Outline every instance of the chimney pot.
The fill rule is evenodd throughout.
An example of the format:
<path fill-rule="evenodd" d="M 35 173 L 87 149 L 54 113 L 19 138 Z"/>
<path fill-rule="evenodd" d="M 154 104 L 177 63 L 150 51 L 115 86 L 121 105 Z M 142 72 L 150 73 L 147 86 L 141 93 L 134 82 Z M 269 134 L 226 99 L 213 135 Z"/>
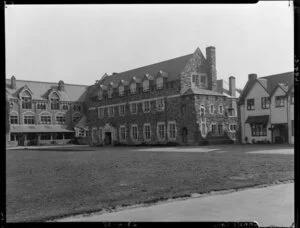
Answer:
<path fill-rule="evenodd" d="M 252 73 L 248 75 L 248 80 L 250 81 L 258 79 L 257 78 L 257 74 Z"/>
<path fill-rule="evenodd" d="M 234 76 L 230 76 L 229 79 L 229 90 L 230 96 L 235 97 L 236 97 L 236 83 L 235 78 Z"/>
<path fill-rule="evenodd" d="M 16 89 L 16 80 L 15 76 L 12 76 L 11 79 L 11 87 L 12 89 Z"/>

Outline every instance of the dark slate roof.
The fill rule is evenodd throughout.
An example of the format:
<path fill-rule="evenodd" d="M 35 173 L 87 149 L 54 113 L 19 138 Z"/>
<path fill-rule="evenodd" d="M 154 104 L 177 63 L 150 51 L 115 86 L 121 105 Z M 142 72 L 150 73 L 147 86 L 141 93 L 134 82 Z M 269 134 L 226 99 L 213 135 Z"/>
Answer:
<path fill-rule="evenodd" d="M 183 95 L 197 94 L 206 95 L 217 96 L 221 96 L 225 97 L 227 95 L 221 94 L 221 93 L 209 90 L 202 89 L 195 87 L 193 88 L 189 88 Z"/>
<path fill-rule="evenodd" d="M 168 80 L 170 81 L 179 79 L 179 75 L 183 70 L 187 63 L 190 58 L 192 57 L 193 53 L 191 54 L 185 55 L 180 57 L 168 60 L 153 64 L 138 68 L 113 75 L 107 77 L 103 79 L 102 84 L 107 85 L 111 82 L 118 84 L 121 79 L 125 80 L 126 81 L 131 81 L 131 78 L 135 76 L 137 78 L 141 79 L 147 74 L 154 76 L 155 76 L 161 71 L 162 71 L 168 74 Z"/>
<path fill-rule="evenodd" d="M 82 85 L 64 84 L 65 91 L 56 91 L 58 86 L 58 83 L 47 82 L 35 81 L 20 80 L 16 80 L 16 89 L 11 89 L 11 81 L 10 79 L 6 79 L 6 88 L 7 94 L 9 98 L 19 98 L 19 92 L 26 86 L 32 91 L 34 100 L 46 100 L 48 99 L 48 95 L 53 88 L 58 94 L 59 94 L 62 101 L 84 101 L 86 96 L 87 88 L 89 86 Z"/>
<path fill-rule="evenodd" d="M 262 115 L 260 116 L 248 116 L 247 121 L 246 119 L 246 123 L 253 124 L 262 124 L 266 125 L 267 124 L 269 119 L 269 115 Z"/>
<path fill-rule="evenodd" d="M 75 127 L 80 128 L 86 129 L 87 127 L 86 121 L 87 119 L 85 115 L 84 115 L 75 126 Z"/>
<path fill-rule="evenodd" d="M 286 83 L 289 85 L 293 85 L 294 81 L 294 72 L 285 72 L 287 73 L 283 73 L 274 75 L 266 76 L 259 78 L 260 79 L 267 79 L 267 88 L 265 88 L 268 93 L 271 94 L 278 84 L 279 83 Z M 244 100 L 245 98 L 248 94 L 255 83 L 258 82 L 264 87 L 260 81 L 259 80 L 255 80 L 251 81 L 248 80 L 239 99 L 239 104 L 244 104 Z"/>

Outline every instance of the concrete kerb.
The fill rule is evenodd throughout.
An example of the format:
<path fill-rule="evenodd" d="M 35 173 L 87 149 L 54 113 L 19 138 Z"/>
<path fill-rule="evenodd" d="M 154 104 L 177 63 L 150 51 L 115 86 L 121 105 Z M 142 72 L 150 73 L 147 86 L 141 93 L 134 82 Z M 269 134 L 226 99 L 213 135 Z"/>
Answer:
<path fill-rule="evenodd" d="M 63 145 L 47 146 L 24 146 L 10 147 L 6 147 L 6 150 L 14 150 L 29 149 L 27 150 L 34 149 L 41 149 L 46 148 L 44 149 L 53 148 L 68 148 L 85 147 L 89 147 L 89 145 L 74 145 L 70 144 L 72 145 Z"/>

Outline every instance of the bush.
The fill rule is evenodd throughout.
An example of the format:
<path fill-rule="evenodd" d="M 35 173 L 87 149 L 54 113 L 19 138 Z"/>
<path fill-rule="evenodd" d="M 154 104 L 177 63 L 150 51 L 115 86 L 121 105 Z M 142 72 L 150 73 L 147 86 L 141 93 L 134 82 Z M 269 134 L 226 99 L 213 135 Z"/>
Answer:
<path fill-rule="evenodd" d="M 166 146 L 179 146 L 179 143 L 175 142 L 168 142 L 167 141 Z"/>
<path fill-rule="evenodd" d="M 245 142 L 248 143 L 248 137 L 246 136 L 245 138 Z"/>
<path fill-rule="evenodd" d="M 252 139 L 252 144 L 255 144 L 256 143 L 255 139 Z"/>
<path fill-rule="evenodd" d="M 57 144 L 57 142 L 55 141 L 51 141 L 50 144 Z"/>
<path fill-rule="evenodd" d="M 33 146 L 37 145 L 37 140 L 30 140 L 29 142 L 28 140 L 27 146 Z"/>

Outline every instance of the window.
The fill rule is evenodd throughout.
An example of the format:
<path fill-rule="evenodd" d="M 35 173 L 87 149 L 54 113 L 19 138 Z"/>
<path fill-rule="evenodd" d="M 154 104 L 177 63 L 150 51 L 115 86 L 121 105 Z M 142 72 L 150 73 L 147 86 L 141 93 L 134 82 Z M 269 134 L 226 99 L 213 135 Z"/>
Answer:
<path fill-rule="evenodd" d="M 40 124 L 51 124 L 51 116 L 47 115 L 42 115 L 40 118 Z"/>
<path fill-rule="evenodd" d="M 81 116 L 79 115 L 74 115 L 72 118 L 72 122 L 74 123 L 78 122 L 81 118 Z"/>
<path fill-rule="evenodd" d="M 213 124 L 212 123 L 211 128 L 212 135 L 215 135 L 216 133 L 216 126 L 217 125 Z"/>
<path fill-rule="evenodd" d="M 98 133 L 99 133 L 98 137 L 99 135 L 99 141 L 102 142 L 102 136 L 103 132 L 102 134 L 102 128 L 100 126 Z"/>
<path fill-rule="evenodd" d="M 184 103 L 181 107 L 181 111 L 182 115 L 186 114 L 187 110 L 187 108 L 185 104 Z"/>
<path fill-rule="evenodd" d="M 270 101 L 269 97 L 262 97 L 261 100 L 261 105 L 262 109 L 269 109 L 270 107 Z"/>
<path fill-rule="evenodd" d="M 54 92 L 51 96 L 50 100 L 51 104 L 51 109 L 54 110 L 59 110 L 59 96 L 55 93 Z"/>
<path fill-rule="evenodd" d="M 125 104 L 123 104 L 119 106 L 119 115 L 124 116 L 125 114 Z"/>
<path fill-rule="evenodd" d="M 135 94 L 136 92 L 136 83 L 132 83 L 131 85 L 130 83 L 130 92 L 131 94 Z"/>
<path fill-rule="evenodd" d="M 163 79 L 164 78 L 160 77 L 156 79 L 156 88 L 158 89 L 162 89 L 163 87 Z"/>
<path fill-rule="evenodd" d="M 291 93 L 291 104 L 294 104 L 294 93 Z"/>
<path fill-rule="evenodd" d="M 253 124 L 251 127 L 252 132 L 252 136 L 267 136 L 266 126 L 262 124 Z"/>
<path fill-rule="evenodd" d="M 101 89 L 98 93 L 98 100 L 102 100 L 103 98 L 103 91 Z"/>
<path fill-rule="evenodd" d="M 130 103 L 130 111 L 132 114 L 136 114 L 137 112 L 137 103 Z"/>
<path fill-rule="evenodd" d="M 14 105 L 14 103 L 12 102 L 10 102 L 10 108 L 12 109 Z"/>
<path fill-rule="evenodd" d="M 202 75 L 201 78 L 201 82 L 202 84 L 206 84 L 206 76 Z"/>
<path fill-rule="evenodd" d="M 176 124 L 175 122 L 172 122 L 168 123 L 168 134 L 169 132 L 168 138 L 171 140 L 175 140 L 176 138 Z"/>
<path fill-rule="evenodd" d="M 220 136 L 223 132 L 223 125 L 218 125 L 218 133 Z"/>
<path fill-rule="evenodd" d="M 68 110 L 69 109 L 69 105 L 67 104 L 63 104 L 62 107 L 63 110 Z"/>
<path fill-rule="evenodd" d="M 113 90 L 114 89 L 110 88 L 108 90 L 108 98 L 112 98 Z"/>
<path fill-rule="evenodd" d="M 114 106 L 110 106 L 109 108 L 108 106 L 108 115 L 109 117 L 113 117 L 114 115 Z"/>
<path fill-rule="evenodd" d="M 15 134 L 13 132 L 10 136 L 10 141 L 18 141 L 19 139 L 18 134 Z"/>
<path fill-rule="evenodd" d="M 22 102 L 22 109 L 31 109 L 32 107 L 32 102 L 30 93 L 28 91 L 24 91 L 23 93 Z"/>
<path fill-rule="evenodd" d="M 232 117 L 236 116 L 235 109 L 233 108 L 228 108 L 228 116 Z"/>
<path fill-rule="evenodd" d="M 124 96 L 124 86 L 122 85 L 120 86 L 119 87 L 119 96 Z"/>
<path fill-rule="evenodd" d="M 254 99 L 247 99 L 247 110 L 255 110 L 254 101 Z"/>
<path fill-rule="evenodd" d="M 223 114 L 223 106 L 221 104 L 219 107 L 219 114 Z"/>
<path fill-rule="evenodd" d="M 51 140 L 51 134 L 49 133 L 41 133 L 40 140 Z"/>
<path fill-rule="evenodd" d="M 63 133 L 55 133 L 54 135 L 54 139 L 57 140 L 62 140 L 63 138 Z"/>
<path fill-rule="evenodd" d="M 98 107 L 98 118 L 103 118 L 104 116 L 104 108 L 100 107 Z"/>
<path fill-rule="evenodd" d="M 37 103 L 36 107 L 38 108 L 36 109 L 45 110 L 46 108 L 46 104 L 44 103 Z"/>
<path fill-rule="evenodd" d="M 158 133 L 157 131 L 158 139 L 158 140 L 162 141 L 160 140 L 165 140 L 165 124 L 163 123 L 158 123 L 157 128 Z"/>
<path fill-rule="evenodd" d="M 205 108 L 202 104 L 200 107 L 200 117 L 201 121 L 204 121 L 205 119 Z"/>
<path fill-rule="evenodd" d="M 292 120 L 291 123 L 292 132 L 292 136 L 294 136 L 294 120 Z"/>
<path fill-rule="evenodd" d="M 10 124 L 18 124 L 18 116 L 16 115 L 11 115 L 10 118 Z"/>
<path fill-rule="evenodd" d="M 284 103 L 285 97 L 283 96 L 276 96 L 275 99 L 275 107 L 284 107 Z"/>
<path fill-rule="evenodd" d="M 206 135 L 206 127 L 205 123 L 202 123 L 201 126 L 201 133 L 203 136 Z"/>
<path fill-rule="evenodd" d="M 197 84 L 199 81 L 199 75 L 192 75 L 192 82 L 193 82 Z"/>
<path fill-rule="evenodd" d="M 229 126 L 229 130 L 232 131 L 236 131 L 236 125 L 234 124 L 230 124 Z"/>
<path fill-rule="evenodd" d="M 210 105 L 210 114 L 214 114 L 214 105 Z"/>
<path fill-rule="evenodd" d="M 145 141 L 147 141 L 151 140 L 151 128 L 150 124 L 144 124 L 144 137 Z"/>
<path fill-rule="evenodd" d="M 144 82 L 143 80 L 143 92 L 145 92 L 149 91 L 149 80 L 145 80 Z"/>
<path fill-rule="evenodd" d="M 126 127 L 124 126 L 120 126 L 120 134 L 119 132 L 120 136 L 120 141 L 125 141 L 126 139 Z"/>
<path fill-rule="evenodd" d="M 143 104 L 143 111 L 146 113 L 150 112 L 150 101 L 144 101 Z"/>
<path fill-rule="evenodd" d="M 157 100 L 157 106 L 156 104 L 157 107 L 158 112 L 159 111 L 163 111 L 164 109 L 164 98 L 161 98 Z"/>
<path fill-rule="evenodd" d="M 85 131 L 83 129 L 79 129 L 78 132 L 78 136 L 81 137 L 85 137 Z"/>
<path fill-rule="evenodd" d="M 73 107 L 74 112 L 75 111 L 79 111 L 80 113 L 81 109 L 81 106 L 78 104 L 74 104 Z"/>
<path fill-rule="evenodd" d="M 137 141 L 138 139 L 138 126 L 136 125 L 132 125 L 131 128 L 131 137 L 133 141 Z"/>
<path fill-rule="evenodd" d="M 35 124 L 35 117 L 32 115 L 27 115 L 29 116 L 24 116 L 24 124 L 32 124 L 30 125 Z"/>
<path fill-rule="evenodd" d="M 92 131 L 92 142 L 97 142 L 97 128 L 93 128 Z"/>
<path fill-rule="evenodd" d="M 66 123 L 66 119 L 65 115 L 58 115 L 60 116 L 56 116 L 56 124 L 59 124 L 64 125 Z"/>

